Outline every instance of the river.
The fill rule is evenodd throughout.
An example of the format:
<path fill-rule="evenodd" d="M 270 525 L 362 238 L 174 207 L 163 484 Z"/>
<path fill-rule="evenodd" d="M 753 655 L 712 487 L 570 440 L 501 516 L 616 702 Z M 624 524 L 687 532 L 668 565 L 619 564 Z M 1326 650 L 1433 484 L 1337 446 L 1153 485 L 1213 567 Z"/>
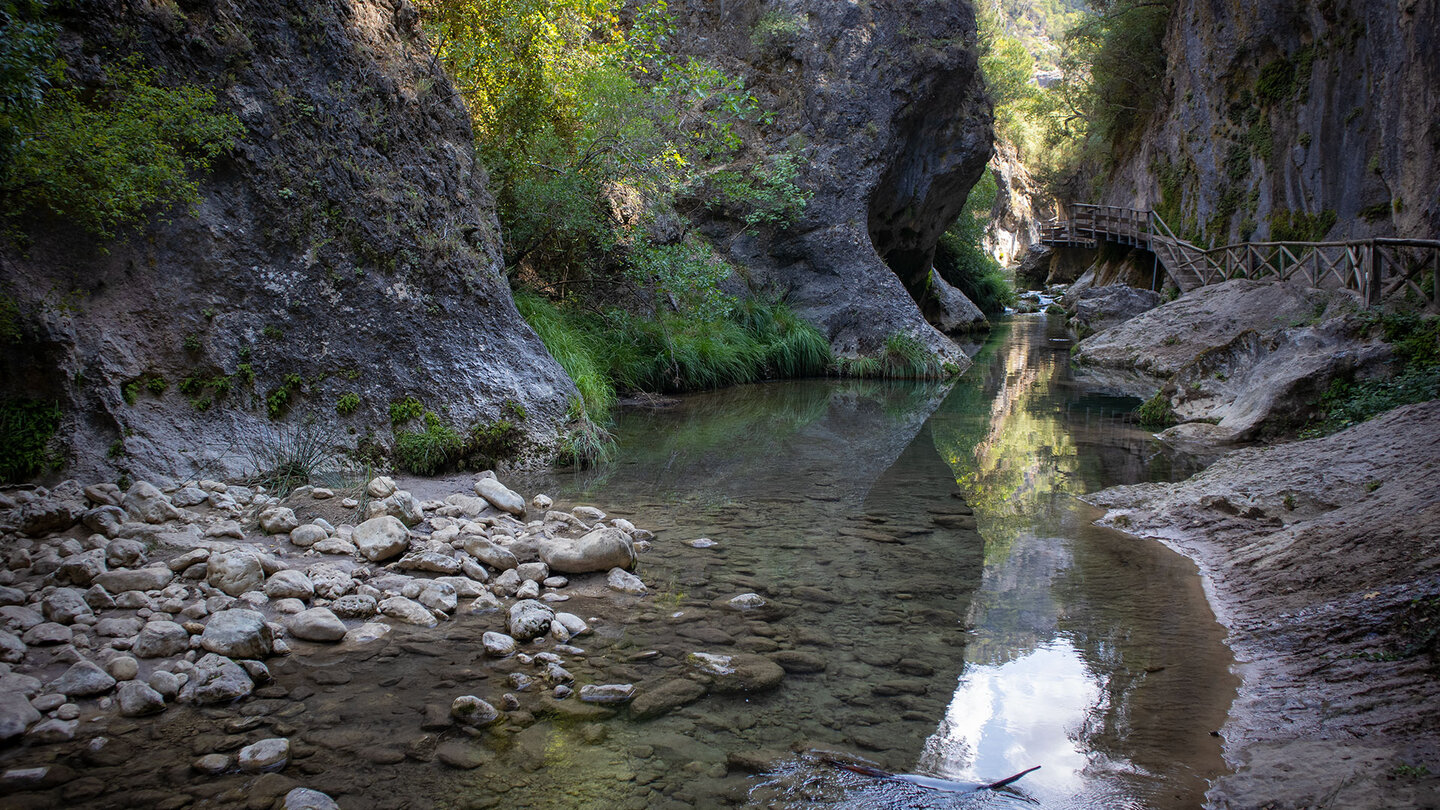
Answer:
<path fill-rule="evenodd" d="M 565 648 L 527 643 L 526 653 L 559 652 L 577 684 L 633 683 L 642 697 L 690 690 L 668 713 L 644 720 L 517 685 L 537 669 L 522 658 L 486 659 L 479 637 L 505 626 L 503 613 L 461 613 L 432 630 L 400 626 L 378 643 L 332 646 L 297 643 L 294 653 L 267 661 L 275 680 L 235 706 L 175 706 L 153 719 L 112 718 L 68 744 L 11 749 L 6 767 L 48 765 L 57 791 L 5 797 L 17 807 L 265 807 L 297 783 L 330 793 L 346 808 L 900 808 L 1010 805 L 1049 808 L 1194 808 L 1224 766 L 1217 736 L 1236 687 L 1229 656 L 1192 563 L 1159 545 L 1093 527 L 1094 512 L 1074 496 L 1108 485 L 1184 477 L 1194 470 L 1133 425 L 1134 400 L 1103 395 L 1072 380 L 1064 324 L 1039 315 L 1002 321 L 977 350 L 974 367 L 952 385 L 835 379 L 756 385 L 685 398 L 672 408 L 626 412 L 618 422 L 618 460 L 597 469 L 509 478 L 525 494 L 549 493 L 559 509 L 590 504 L 656 533 L 637 570 L 651 590 L 642 596 L 615 594 L 591 576 L 561 589 L 559 607 L 584 617 L 594 629 Z M 786 670 L 777 688 L 751 694 L 704 694 L 693 679 L 694 653 L 779 662 Z M 189 765 L 201 753 L 231 752 L 261 736 L 289 738 L 292 758 L 281 774 L 199 773 Z M 811 752 L 864 759 L 879 769 L 961 782 L 989 782 L 1040 765 L 1005 792 L 947 793 L 839 769 Z M 447 719 L 452 700 L 467 693 L 504 706 L 506 692 L 517 696 L 504 721 L 469 735 Z M 411 483 L 427 499 L 467 488 L 471 477 Z M 730 600 L 747 594 L 764 605 L 740 611 Z"/>
<path fill-rule="evenodd" d="M 1070 375 L 1068 334 L 1059 320 L 1038 316 L 1004 321 L 977 351 L 974 367 L 951 387 L 866 381 L 796 382 L 750 386 L 686 398 L 675 408 L 626 414 L 619 423 L 620 460 L 599 470 L 529 482 L 567 503 L 596 503 L 657 531 L 656 549 L 642 557 L 641 576 L 656 586 L 655 602 L 616 644 L 682 658 L 687 651 L 798 650 L 824 663 L 822 672 L 789 675 L 776 692 L 746 699 L 711 696 L 671 715 L 643 723 L 612 724 L 606 743 L 586 756 L 562 756 L 538 778 L 572 802 L 631 795 L 639 807 L 745 803 L 768 807 L 845 806 L 864 807 L 965 806 L 978 800 L 848 773 L 786 752 L 818 749 L 860 754 L 886 770 L 987 782 L 1035 765 L 1043 766 L 991 801 L 1033 801 L 1044 807 L 1198 808 L 1207 782 L 1224 769 L 1217 736 L 1236 686 L 1230 658 L 1192 563 L 1158 544 L 1091 526 L 1095 513 L 1074 496 L 1113 484 L 1184 478 L 1196 470 L 1134 425 L 1135 400 L 1090 391 Z M 776 622 L 748 622 L 716 605 L 749 591 L 794 610 Z M 778 772 L 746 777 L 723 765 L 734 751 L 775 754 Z M 641 782 L 618 786 L 604 776 L 610 770 L 637 771 Z M 716 545 L 696 550 L 684 542 L 703 537 Z M 635 672 L 654 683 L 664 674 Z"/>

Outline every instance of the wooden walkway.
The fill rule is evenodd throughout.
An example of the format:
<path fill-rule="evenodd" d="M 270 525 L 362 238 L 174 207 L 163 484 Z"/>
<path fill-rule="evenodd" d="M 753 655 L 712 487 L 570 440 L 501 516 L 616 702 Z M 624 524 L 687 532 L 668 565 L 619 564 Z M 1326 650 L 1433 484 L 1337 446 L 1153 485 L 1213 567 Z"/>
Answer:
<path fill-rule="evenodd" d="M 1247 242 L 1205 250 L 1177 237 L 1154 211 L 1108 206 L 1082 204 L 1073 206 L 1069 220 L 1053 220 L 1042 227 L 1040 242 L 1050 245 L 1095 248 L 1103 241 L 1150 250 L 1168 275 L 1183 292 L 1235 278 L 1298 280 L 1315 287 L 1346 288 L 1359 292 L 1367 307 L 1386 302 L 1403 302 L 1429 310 L 1440 310 L 1440 240 L 1381 238 L 1340 242 Z"/>

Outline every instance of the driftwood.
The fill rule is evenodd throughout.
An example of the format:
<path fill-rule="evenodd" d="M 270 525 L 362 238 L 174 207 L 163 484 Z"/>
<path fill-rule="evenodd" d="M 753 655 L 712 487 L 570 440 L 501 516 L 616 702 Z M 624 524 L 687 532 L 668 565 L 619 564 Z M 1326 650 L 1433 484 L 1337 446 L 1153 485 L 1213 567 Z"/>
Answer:
<path fill-rule="evenodd" d="M 1035 766 L 995 782 L 965 782 L 914 774 L 897 774 L 854 762 L 849 762 L 830 756 L 821 754 L 819 759 L 834 766 L 851 772 L 870 777 L 904 782 L 935 790 L 958 792 L 973 792 L 999 789 L 1009 785 L 1042 766 Z"/>

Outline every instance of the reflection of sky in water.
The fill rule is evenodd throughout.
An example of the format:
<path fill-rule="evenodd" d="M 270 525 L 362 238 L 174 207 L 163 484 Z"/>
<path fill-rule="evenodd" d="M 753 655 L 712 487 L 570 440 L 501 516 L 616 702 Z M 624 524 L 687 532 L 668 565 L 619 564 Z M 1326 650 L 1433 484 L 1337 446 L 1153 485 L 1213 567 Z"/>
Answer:
<path fill-rule="evenodd" d="M 997 665 L 968 665 L 937 733 L 927 743 L 920 770 L 959 780 L 982 781 L 999 779 L 1038 764 L 1044 767 L 1024 778 L 1023 787 L 1032 794 L 1071 794 L 1080 790 L 1088 756 L 1076 749 L 1079 732 L 1102 694 L 1099 686 L 1086 669 L 1076 650 L 1062 639 L 1044 645 L 1015 660 Z"/>

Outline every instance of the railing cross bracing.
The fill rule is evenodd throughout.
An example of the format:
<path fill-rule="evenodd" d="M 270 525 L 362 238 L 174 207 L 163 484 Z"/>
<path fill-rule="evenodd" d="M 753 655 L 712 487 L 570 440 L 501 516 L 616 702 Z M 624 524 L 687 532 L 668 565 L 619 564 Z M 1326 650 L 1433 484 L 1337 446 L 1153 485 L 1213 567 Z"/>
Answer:
<path fill-rule="evenodd" d="M 1440 240 L 1385 238 L 1330 242 L 1245 242 L 1205 250 L 1177 237 L 1156 212 L 1115 206 L 1081 204 L 1073 206 L 1069 220 L 1052 220 L 1042 226 L 1040 241 L 1048 245 L 1096 248 L 1101 241 L 1148 249 L 1182 292 L 1236 278 L 1289 280 L 1298 278 L 1315 287 L 1342 287 L 1359 292 L 1367 307 L 1399 297 L 1421 304 L 1426 309 L 1440 309 Z"/>

